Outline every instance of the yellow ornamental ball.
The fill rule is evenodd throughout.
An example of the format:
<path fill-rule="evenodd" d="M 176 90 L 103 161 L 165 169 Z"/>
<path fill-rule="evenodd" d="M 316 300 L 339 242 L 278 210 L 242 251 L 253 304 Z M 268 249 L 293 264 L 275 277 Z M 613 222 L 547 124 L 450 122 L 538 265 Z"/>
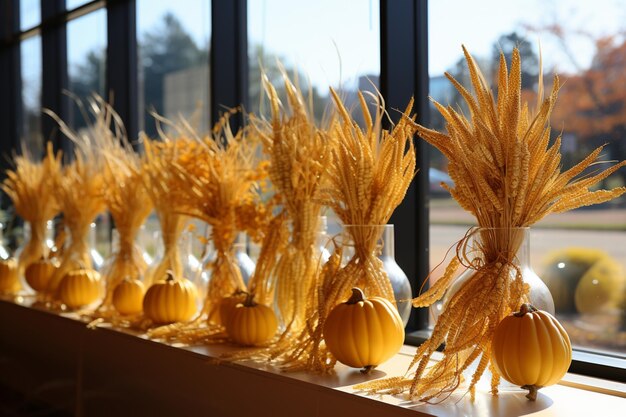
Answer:
<path fill-rule="evenodd" d="M 617 308 L 621 300 L 626 282 L 626 276 L 623 266 L 611 257 L 607 257 L 595 263 L 583 276 L 576 287 L 575 294 L 575 305 L 579 313 L 586 314 L 592 314 L 611 309 Z"/>
<path fill-rule="evenodd" d="M 573 314 L 578 312 L 575 301 L 575 295 L 577 287 L 582 278 L 596 263 L 609 256 L 606 252 L 597 249 L 580 247 L 569 247 L 557 250 L 550 253 L 544 262 L 545 266 L 541 274 L 539 275 L 549 289 L 555 304 L 555 309 L 558 314 Z"/>

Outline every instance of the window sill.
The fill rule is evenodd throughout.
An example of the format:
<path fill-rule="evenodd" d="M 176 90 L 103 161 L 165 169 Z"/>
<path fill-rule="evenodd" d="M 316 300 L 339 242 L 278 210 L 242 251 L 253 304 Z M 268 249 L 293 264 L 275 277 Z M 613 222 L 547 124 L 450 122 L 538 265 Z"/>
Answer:
<path fill-rule="evenodd" d="M 422 415 L 451 416 L 474 415 L 499 416 L 532 414 L 536 416 L 622 415 L 626 395 L 626 384 L 568 375 L 561 384 L 542 389 L 536 403 L 528 402 L 521 393 L 504 393 L 497 397 L 478 391 L 476 402 L 471 403 L 466 396 L 459 401 L 451 400 L 439 405 L 413 404 L 391 396 L 371 397 L 355 394 L 352 385 L 370 378 L 344 366 L 338 366 L 334 375 L 315 375 L 304 373 L 282 373 L 268 366 L 251 363 L 232 363 L 215 360 L 224 352 L 234 348 L 224 345 L 202 346 L 180 348 L 147 340 L 125 332 L 105 328 L 87 329 L 85 324 L 66 315 L 60 316 L 7 301 L 0 301 L 0 386 L 21 394 L 19 406 L 35 403 L 78 416 L 121 415 L 218 415 L 325 416 L 338 415 L 381 416 Z M 373 373 L 374 377 L 403 374 L 416 348 L 405 345 L 400 353 Z"/>

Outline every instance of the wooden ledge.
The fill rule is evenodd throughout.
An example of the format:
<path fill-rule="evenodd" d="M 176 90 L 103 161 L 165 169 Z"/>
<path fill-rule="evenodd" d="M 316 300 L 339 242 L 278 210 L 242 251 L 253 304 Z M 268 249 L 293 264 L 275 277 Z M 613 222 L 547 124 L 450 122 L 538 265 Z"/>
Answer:
<path fill-rule="evenodd" d="M 562 385 L 542 389 L 536 403 L 527 402 L 522 393 L 504 393 L 497 397 L 480 391 L 474 404 L 466 397 L 458 397 L 439 405 L 409 403 L 395 397 L 369 397 L 354 393 L 352 385 L 370 378 L 353 369 L 339 365 L 334 375 L 318 375 L 303 373 L 283 373 L 268 366 L 251 363 L 233 363 L 214 360 L 224 352 L 234 348 L 226 345 L 175 347 L 136 336 L 128 332 L 105 328 L 89 329 L 81 321 L 7 301 L 0 301 L 0 390 L 12 393 L 8 399 L 0 397 L 0 415 L 39 406 L 62 415 L 89 416 L 194 416 L 201 415 L 224 416 L 381 416 L 455 416 L 470 415 L 493 416 L 572 416 L 583 415 L 622 416 L 626 401 L 618 395 L 626 392 L 622 384 L 612 385 L 613 395 Z M 406 345 L 398 355 L 375 371 L 373 377 L 382 377 L 403 374 L 416 348 Z"/>

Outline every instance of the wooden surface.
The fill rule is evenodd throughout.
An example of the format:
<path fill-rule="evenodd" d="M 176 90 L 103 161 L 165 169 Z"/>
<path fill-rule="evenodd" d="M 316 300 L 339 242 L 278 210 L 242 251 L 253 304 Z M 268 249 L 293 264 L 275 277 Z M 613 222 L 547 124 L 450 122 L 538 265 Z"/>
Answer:
<path fill-rule="evenodd" d="M 339 365 L 334 375 L 317 375 L 302 373 L 283 373 L 264 365 L 231 363 L 216 360 L 222 353 L 233 348 L 225 345 L 179 348 L 152 341 L 127 333 L 105 328 L 89 329 L 80 321 L 6 301 L 0 301 L 0 393 L 0 416 L 41 416 L 245 416 L 421 416 L 425 415 L 448 416 L 625 416 L 626 402 L 623 384 L 612 385 L 615 396 L 562 385 L 542 389 L 535 404 L 527 401 L 522 392 L 504 393 L 496 398 L 485 392 L 478 393 L 476 402 L 471 403 L 468 397 L 456 398 L 439 405 L 413 404 L 394 397 L 368 397 L 355 394 L 352 385 L 366 379 L 403 374 L 415 348 L 406 345 L 401 353 L 367 377 L 355 370 Z"/>

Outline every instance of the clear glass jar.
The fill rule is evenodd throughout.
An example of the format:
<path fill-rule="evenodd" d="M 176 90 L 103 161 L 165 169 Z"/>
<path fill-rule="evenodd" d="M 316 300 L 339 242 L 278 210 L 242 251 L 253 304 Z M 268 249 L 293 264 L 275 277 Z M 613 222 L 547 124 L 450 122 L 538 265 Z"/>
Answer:
<path fill-rule="evenodd" d="M 103 262 L 101 271 L 102 275 L 106 277 L 108 283 L 119 282 L 126 278 L 143 280 L 143 276 L 148 266 L 144 253 L 137 243 L 137 238 L 134 242 L 130 241 L 125 243 L 123 248 L 120 242 L 120 237 L 117 229 L 112 229 L 111 238 L 111 253 Z"/>
<path fill-rule="evenodd" d="M 194 281 L 199 269 L 201 269 L 201 262 L 192 254 L 192 247 L 193 233 L 190 231 L 183 231 L 177 238 L 175 244 L 171 247 L 166 249 L 162 233 L 160 230 L 153 233 L 156 244 L 154 257 L 151 260 L 151 264 L 146 272 L 146 276 L 150 278 L 151 283 L 162 279 L 166 276 L 153 276 L 161 269 L 164 271 L 171 270 L 180 274 L 185 278 Z"/>
<path fill-rule="evenodd" d="M 248 254 L 247 249 L 247 236 L 243 233 L 239 233 L 236 243 L 233 246 L 234 254 L 236 263 L 239 268 L 244 282 L 247 287 L 250 279 L 254 273 L 256 265 L 255 264 Z"/>
<path fill-rule="evenodd" d="M 97 245 L 97 226 L 95 222 L 91 222 L 90 226 L 88 238 L 89 244 L 89 255 L 91 259 L 93 269 L 97 271 L 101 270 L 104 264 L 104 258 L 98 250 Z"/>
<path fill-rule="evenodd" d="M 3 234 L 4 228 L 4 224 L 0 223 L 0 259 L 5 260 L 9 259 L 10 255 L 9 251 L 5 245 L 4 235 Z"/>
<path fill-rule="evenodd" d="M 341 241 L 343 248 L 343 259 L 342 264 L 346 265 L 353 257 L 358 256 L 362 259 L 372 256 L 380 262 L 380 266 L 388 278 L 391 285 L 398 310 L 404 324 L 407 324 L 410 316 L 412 295 L 410 281 L 395 260 L 395 247 L 394 224 L 385 225 L 344 225 Z M 372 242 L 369 246 L 361 244 L 355 244 L 355 240 L 359 242 Z M 357 251 L 364 252 L 357 255 Z"/>
<path fill-rule="evenodd" d="M 51 249 L 54 247 L 54 223 L 51 219 L 43 223 L 37 223 L 34 228 L 30 222 L 24 222 L 23 227 L 23 236 L 22 245 L 15 251 L 14 256 L 20 260 L 20 275 L 23 275 L 23 271 L 29 264 L 38 260 L 43 257 L 47 258 Z M 5 249 L 6 255 L 11 256 Z M 1 249 L 0 251 L 0 257 L 3 256 Z"/>
<path fill-rule="evenodd" d="M 516 278 L 517 270 L 521 271 L 523 282 L 529 286 L 528 301 L 538 309 L 546 311 L 553 315 L 555 314 L 554 302 L 549 289 L 533 270 L 530 263 L 530 227 L 522 228 L 477 228 L 470 238 L 465 252 L 466 260 L 474 266 L 467 269 L 457 277 L 447 291 L 442 299 L 430 308 L 433 316 L 436 321 L 446 307 L 450 299 L 474 276 L 476 269 L 483 265 L 501 260 L 508 260 L 515 266 L 509 269 L 508 275 L 506 272 L 502 275 L 512 280 Z M 487 369 L 477 384 L 477 388 L 486 390 L 490 389 L 492 375 Z M 498 388 L 501 391 L 521 391 L 519 387 L 501 378 Z M 478 365 L 478 361 L 474 361 L 463 373 L 466 382 L 470 381 Z M 498 259 L 488 259 L 493 258 L 498 254 Z"/>
<path fill-rule="evenodd" d="M 553 315 L 555 314 L 555 305 L 551 294 L 548 288 L 531 267 L 530 260 L 530 228 L 512 228 L 511 234 L 512 238 L 511 249 L 505 249 L 500 252 L 515 251 L 507 256 L 521 270 L 523 281 L 530 286 L 529 301 L 538 309 L 546 311 Z M 507 229 L 478 228 L 468 244 L 468 254 L 473 262 L 478 264 L 486 262 L 483 248 L 486 240 L 494 241 L 498 239 L 495 235 Z M 469 268 L 457 277 L 446 293 L 443 298 L 430 308 L 435 322 L 452 296 L 474 275 L 475 269 Z M 510 272 L 510 278 L 514 280 L 516 269 L 512 268 Z"/>

